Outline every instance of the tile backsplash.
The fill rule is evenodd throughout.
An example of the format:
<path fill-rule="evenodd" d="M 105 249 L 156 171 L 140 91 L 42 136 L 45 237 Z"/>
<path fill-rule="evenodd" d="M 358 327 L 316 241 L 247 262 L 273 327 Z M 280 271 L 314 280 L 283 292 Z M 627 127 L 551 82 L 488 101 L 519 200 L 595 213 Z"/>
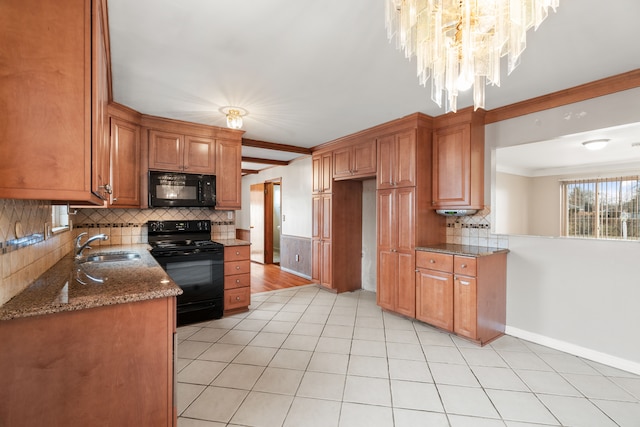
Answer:
<path fill-rule="evenodd" d="M 492 215 L 489 207 L 485 207 L 483 210 L 478 211 L 475 215 L 459 217 L 448 217 L 446 221 L 446 237 L 447 243 L 451 243 L 487 247 L 491 247 L 508 248 L 508 237 L 503 235 L 496 235 L 491 233 L 491 227 Z"/>
<path fill-rule="evenodd" d="M 71 234 L 67 231 L 56 234 L 45 239 L 45 222 L 51 223 L 51 203 L 43 201 L 0 199 L 0 306 L 23 290 L 39 276 L 51 267 L 71 250 Z"/>
<path fill-rule="evenodd" d="M 110 237 L 108 241 L 100 241 L 98 245 L 113 245 L 124 244 L 147 243 L 147 229 L 146 225 L 147 221 L 168 220 L 212 220 L 212 239 L 235 239 L 235 211 L 219 211 L 206 208 L 155 208 L 153 209 L 79 209 L 75 214 L 70 216 L 74 229 L 74 237 L 83 231 L 92 234 L 104 233 Z"/>

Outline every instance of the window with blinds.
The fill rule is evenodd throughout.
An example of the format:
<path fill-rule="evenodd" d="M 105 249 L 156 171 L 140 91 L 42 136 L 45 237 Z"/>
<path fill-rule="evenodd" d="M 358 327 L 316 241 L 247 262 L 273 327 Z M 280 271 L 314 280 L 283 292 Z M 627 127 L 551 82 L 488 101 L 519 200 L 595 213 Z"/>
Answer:
<path fill-rule="evenodd" d="M 563 224 L 565 236 L 589 238 L 606 239 L 640 240 L 640 217 L 639 212 L 640 190 L 640 176 L 628 176 L 625 177 L 561 181 L 561 186 L 563 194 L 564 210 L 564 217 Z"/>

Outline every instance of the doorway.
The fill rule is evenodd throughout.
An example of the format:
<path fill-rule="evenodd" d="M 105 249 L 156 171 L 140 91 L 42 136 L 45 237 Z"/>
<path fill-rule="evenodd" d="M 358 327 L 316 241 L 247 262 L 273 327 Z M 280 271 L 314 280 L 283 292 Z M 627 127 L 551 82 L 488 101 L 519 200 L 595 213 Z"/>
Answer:
<path fill-rule="evenodd" d="M 250 223 L 251 261 L 263 264 L 280 264 L 281 216 L 281 178 L 261 183 L 250 185 Z"/>

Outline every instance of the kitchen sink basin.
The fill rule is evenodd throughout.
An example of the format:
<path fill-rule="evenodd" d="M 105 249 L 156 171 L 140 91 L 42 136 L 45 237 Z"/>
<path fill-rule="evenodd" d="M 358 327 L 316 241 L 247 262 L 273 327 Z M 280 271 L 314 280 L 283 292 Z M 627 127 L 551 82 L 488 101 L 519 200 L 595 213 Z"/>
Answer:
<path fill-rule="evenodd" d="M 97 253 L 88 255 L 82 262 L 93 262 L 97 263 L 104 262 L 117 262 L 134 260 L 141 259 L 140 254 L 133 252 L 107 252 L 103 253 Z"/>

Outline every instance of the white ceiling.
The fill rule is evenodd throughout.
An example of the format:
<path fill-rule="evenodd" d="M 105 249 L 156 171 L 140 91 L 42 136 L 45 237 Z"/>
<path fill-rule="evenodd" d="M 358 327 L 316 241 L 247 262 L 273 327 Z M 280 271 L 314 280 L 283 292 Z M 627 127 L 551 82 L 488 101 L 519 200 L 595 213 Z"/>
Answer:
<path fill-rule="evenodd" d="M 563 174 L 596 173 L 605 173 L 623 170 L 634 170 L 640 174 L 640 122 L 564 136 L 554 139 L 526 144 L 500 148 L 496 152 L 496 167 L 497 171 L 531 177 Z M 581 143 L 598 139 L 609 139 L 607 146 L 600 150 L 592 151 L 585 148 Z"/>
<path fill-rule="evenodd" d="M 243 126 L 245 138 L 304 147 L 311 147 L 363 129 L 416 112 L 437 116 L 445 112 L 430 100 L 430 91 L 417 84 L 414 58 L 411 62 L 386 39 L 383 0 L 233 0 L 108 0 L 114 100 L 144 113 L 217 126 L 225 126 L 225 117 L 218 111 L 222 106 L 236 105 L 248 110 Z M 485 109 L 491 109 L 640 68 L 640 1 L 562 0 L 556 13 L 552 13 L 536 32 L 529 30 L 526 48 L 519 67 L 509 76 L 503 71 L 502 87 L 487 87 Z M 289 160 L 298 154 L 285 154 L 243 147 L 243 156 Z M 458 109 L 473 104 L 470 93 L 459 98 Z"/>

